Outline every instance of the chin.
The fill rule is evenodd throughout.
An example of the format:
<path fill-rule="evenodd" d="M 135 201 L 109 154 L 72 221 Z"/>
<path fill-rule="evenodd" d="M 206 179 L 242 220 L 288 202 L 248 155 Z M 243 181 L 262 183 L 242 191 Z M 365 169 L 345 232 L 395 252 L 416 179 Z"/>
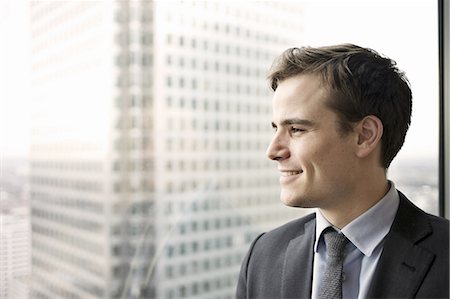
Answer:
<path fill-rule="evenodd" d="M 299 196 L 283 196 L 283 194 L 281 194 L 280 199 L 283 204 L 290 207 L 303 208 L 313 208 L 317 206 L 310 200 L 306 198 Z"/>

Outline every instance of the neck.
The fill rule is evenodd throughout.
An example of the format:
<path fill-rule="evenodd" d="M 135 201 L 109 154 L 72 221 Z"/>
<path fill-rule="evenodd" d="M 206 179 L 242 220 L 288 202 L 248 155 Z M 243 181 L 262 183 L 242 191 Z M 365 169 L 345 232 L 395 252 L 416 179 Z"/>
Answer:
<path fill-rule="evenodd" d="M 383 170 L 383 175 L 377 178 L 366 178 L 355 185 L 351 193 L 345 197 L 334 201 L 335 204 L 325 207 L 319 207 L 322 213 L 329 222 L 340 229 L 344 227 L 359 216 L 368 210 L 382 199 L 386 195 L 389 190 L 389 184 Z"/>

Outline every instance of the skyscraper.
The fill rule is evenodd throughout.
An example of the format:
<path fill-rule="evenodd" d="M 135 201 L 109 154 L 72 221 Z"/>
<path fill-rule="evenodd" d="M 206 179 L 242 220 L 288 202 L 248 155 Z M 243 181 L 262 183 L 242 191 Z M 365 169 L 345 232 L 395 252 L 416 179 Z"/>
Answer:
<path fill-rule="evenodd" d="M 75 2 L 32 2 L 31 15 L 32 48 L 33 124 L 31 155 L 31 185 L 33 265 L 33 297 L 40 298 L 177 298 L 181 297 L 228 298 L 233 296 L 241 259 L 257 233 L 299 215 L 298 211 L 282 207 L 278 200 L 278 185 L 274 168 L 263 155 L 270 138 L 270 93 L 264 79 L 272 59 L 288 46 L 300 45 L 302 8 L 292 2 L 180 1 Z"/>

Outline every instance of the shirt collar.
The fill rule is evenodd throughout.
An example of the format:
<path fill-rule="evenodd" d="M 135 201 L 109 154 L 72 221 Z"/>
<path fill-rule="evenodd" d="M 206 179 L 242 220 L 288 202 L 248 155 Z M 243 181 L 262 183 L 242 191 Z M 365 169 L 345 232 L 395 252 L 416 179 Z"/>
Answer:
<path fill-rule="evenodd" d="M 389 180 L 390 188 L 386 195 L 377 203 L 372 207 L 344 227 L 341 231 L 365 256 L 370 256 L 376 247 L 384 238 L 389 231 L 395 217 L 399 203 L 399 196 L 397 191 L 393 182 Z M 315 253 L 317 252 L 321 235 L 324 229 L 333 225 L 324 217 L 319 209 L 316 215 L 316 240 L 314 246 Z"/>

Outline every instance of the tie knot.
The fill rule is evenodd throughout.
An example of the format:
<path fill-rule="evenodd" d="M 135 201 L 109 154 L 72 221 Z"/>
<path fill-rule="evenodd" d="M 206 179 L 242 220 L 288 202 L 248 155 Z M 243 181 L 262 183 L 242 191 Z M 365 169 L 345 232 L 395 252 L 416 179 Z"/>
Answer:
<path fill-rule="evenodd" d="M 333 229 L 328 229 L 328 230 L 324 232 L 324 239 L 326 247 L 326 251 L 328 256 L 339 257 L 343 257 L 346 244 L 347 244 L 348 240 L 345 235 L 342 234 Z"/>

